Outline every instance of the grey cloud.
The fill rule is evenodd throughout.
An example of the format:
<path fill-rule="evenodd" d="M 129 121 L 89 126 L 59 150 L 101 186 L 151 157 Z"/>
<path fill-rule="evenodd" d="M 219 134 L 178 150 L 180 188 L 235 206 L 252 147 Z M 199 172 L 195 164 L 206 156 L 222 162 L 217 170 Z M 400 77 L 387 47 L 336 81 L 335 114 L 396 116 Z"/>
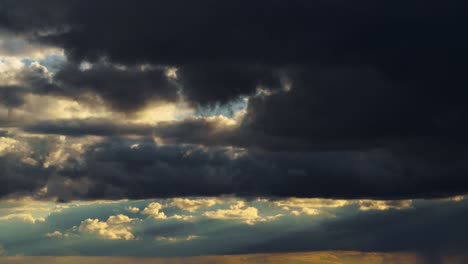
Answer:
<path fill-rule="evenodd" d="M 23 96 L 25 92 L 26 92 L 24 88 L 20 87 L 12 86 L 0 86 L 0 104 L 2 104 L 6 107 L 11 108 L 13 108 L 21 106 L 24 102 Z"/>
<path fill-rule="evenodd" d="M 148 125 L 130 124 L 119 124 L 106 119 L 66 119 L 64 120 L 53 120 L 45 121 L 24 127 L 23 130 L 31 133 L 42 134 L 51 134 L 71 136 L 78 137 L 90 135 L 99 136 L 115 136 L 134 135 L 147 136 L 152 135 L 153 127 Z"/>
<path fill-rule="evenodd" d="M 51 155 L 55 154 L 60 149 L 61 141 L 56 137 L 51 136 L 37 137 L 22 137 L 15 134 L 6 132 L 0 140 L 3 148 L 0 153 L 0 197 L 11 196 L 17 197 L 26 196 L 34 196 L 53 178 L 57 176 L 57 165 L 48 162 Z M 72 154 L 70 151 L 64 155 Z"/>
<path fill-rule="evenodd" d="M 8 195 L 29 195 L 45 185 L 49 176 L 53 172 L 52 168 L 46 169 L 39 163 L 34 165 L 26 163 L 21 159 L 24 157 L 14 154 L 4 154 L 0 156 L 0 167 L 1 171 L 0 176 L 0 197 Z"/>

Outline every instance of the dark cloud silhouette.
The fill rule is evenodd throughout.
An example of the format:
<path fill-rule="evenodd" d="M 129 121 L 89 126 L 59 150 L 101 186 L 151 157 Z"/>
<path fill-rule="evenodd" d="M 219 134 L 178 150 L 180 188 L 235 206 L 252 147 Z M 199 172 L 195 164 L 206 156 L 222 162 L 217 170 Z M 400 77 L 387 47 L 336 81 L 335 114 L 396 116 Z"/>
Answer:
<path fill-rule="evenodd" d="M 70 160 L 64 168 L 59 171 L 60 175 L 74 180 L 85 179 L 91 183 L 89 192 L 83 194 L 84 198 L 143 198 L 185 196 L 211 196 L 225 194 L 234 194 L 240 196 L 278 196 L 360 198 L 400 199 L 404 198 L 448 196 L 468 192 L 465 175 L 468 170 L 464 162 L 466 157 L 439 159 L 393 152 L 385 150 L 358 151 L 310 152 L 303 153 L 250 151 L 226 148 L 205 149 L 200 147 L 169 145 L 158 146 L 151 140 L 144 141 L 120 140 L 115 138 L 91 147 L 81 161 Z"/>

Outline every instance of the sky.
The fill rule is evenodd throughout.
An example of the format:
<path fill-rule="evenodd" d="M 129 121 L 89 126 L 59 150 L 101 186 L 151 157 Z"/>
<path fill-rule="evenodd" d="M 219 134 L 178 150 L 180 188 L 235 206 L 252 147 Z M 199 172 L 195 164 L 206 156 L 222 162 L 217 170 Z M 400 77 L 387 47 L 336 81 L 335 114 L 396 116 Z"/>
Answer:
<path fill-rule="evenodd" d="M 374 263 L 456 264 L 468 262 L 468 201 L 467 80 L 468 40 L 463 33 L 468 22 L 466 1 L 274 0 L 185 0 L 157 1 L 103 0 L 0 0 L 0 263 L 225 263 L 323 263 L 327 264 Z"/>

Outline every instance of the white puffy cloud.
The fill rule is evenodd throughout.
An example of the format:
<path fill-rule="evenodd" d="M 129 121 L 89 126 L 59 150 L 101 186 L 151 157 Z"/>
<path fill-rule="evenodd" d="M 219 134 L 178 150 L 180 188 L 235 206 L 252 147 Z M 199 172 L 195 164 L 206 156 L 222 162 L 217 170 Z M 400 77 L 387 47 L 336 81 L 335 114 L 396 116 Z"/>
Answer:
<path fill-rule="evenodd" d="M 291 215 L 297 216 L 304 215 L 319 215 L 320 213 L 320 211 L 316 209 L 304 207 L 299 210 L 293 210 L 291 211 Z"/>
<path fill-rule="evenodd" d="M 2 154 L 2 152 L 6 152 L 11 151 L 15 148 L 16 144 L 18 144 L 18 141 L 12 138 L 4 137 L 0 137 L 0 154 Z"/>
<path fill-rule="evenodd" d="M 189 211 L 190 212 L 194 212 L 201 208 L 208 208 L 222 202 L 221 200 L 216 198 L 198 199 L 178 198 L 174 198 L 171 204 L 183 210 Z"/>
<path fill-rule="evenodd" d="M 165 207 L 161 204 L 157 202 L 152 202 L 145 208 L 141 211 L 141 214 L 146 215 L 155 219 L 162 220 L 170 220 L 170 219 L 182 221 L 190 221 L 194 219 L 196 217 L 189 215 L 181 215 L 175 214 L 169 217 L 163 212 L 160 210 Z"/>
<path fill-rule="evenodd" d="M 163 208 L 162 204 L 161 204 L 157 202 L 152 202 L 141 212 L 142 214 L 150 216 L 156 219 L 167 219 L 167 217 L 164 212 L 159 211 Z"/>
<path fill-rule="evenodd" d="M 80 232 L 95 235 L 103 239 L 114 240 L 132 240 L 136 238 L 134 234 L 131 231 L 131 224 L 137 220 L 124 215 L 120 214 L 119 215 L 111 216 L 104 222 L 97 219 L 87 219 L 82 221 L 78 229 Z"/>
<path fill-rule="evenodd" d="M 294 216 L 307 215 L 319 215 L 322 213 L 322 209 L 326 209 L 335 208 L 346 206 L 350 204 L 350 201 L 346 200 L 325 199 L 315 198 L 287 198 L 289 199 L 278 200 L 273 202 L 274 205 L 283 209 L 283 210 L 290 211 L 290 214 Z"/>
<path fill-rule="evenodd" d="M 70 235 L 67 233 L 63 233 L 57 230 L 56 231 L 48 233 L 47 232 L 45 236 L 50 238 L 55 237 L 67 237 Z"/>
<path fill-rule="evenodd" d="M 265 217 L 260 216 L 257 208 L 249 206 L 248 207 L 244 201 L 237 201 L 235 204 L 231 205 L 229 209 L 220 209 L 213 211 L 208 211 L 203 214 L 203 216 L 214 219 L 231 220 L 240 220 L 247 224 L 252 225 L 258 222 L 263 222 L 273 220 L 281 216 L 282 215 L 278 215 Z"/>
<path fill-rule="evenodd" d="M 136 207 L 129 206 L 125 208 L 128 212 L 136 214 L 137 213 L 141 210 L 137 207 Z"/>

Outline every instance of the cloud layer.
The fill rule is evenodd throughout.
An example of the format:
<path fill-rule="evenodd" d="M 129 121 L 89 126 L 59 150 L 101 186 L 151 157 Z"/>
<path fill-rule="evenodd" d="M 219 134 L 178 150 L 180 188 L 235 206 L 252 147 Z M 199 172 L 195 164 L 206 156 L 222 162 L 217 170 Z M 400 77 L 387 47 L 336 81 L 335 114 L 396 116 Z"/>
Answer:
<path fill-rule="evenodd" d="M 391 199 L 447 197 L 468 193 L 466 137 L 467 127 L 463 121 L 468 112 L 464 99 L 467 95 L 465 85 L 466 38 L 462 37 L 465 4 L 460 2 L 414 1 L 408 3 L 360 1 L 349 3 L 337 1 L 203 1 L 195 4 L 190 1 L 141 1 L 136 5 L 127 0 L 93 2 L 89 1 L 3 1 L 0 5 L 0 34 L 2 38 L 0 72 L 0 103 L 1 153 L 0 196 L 30 196 L 40 199 L 56 198 L 62 200 L 172 197 L 189 195 L 206 196 L 231 194 L 239 196 L 359 198 Z M 192 211 L 198 206 L 181 203 Z"/>

